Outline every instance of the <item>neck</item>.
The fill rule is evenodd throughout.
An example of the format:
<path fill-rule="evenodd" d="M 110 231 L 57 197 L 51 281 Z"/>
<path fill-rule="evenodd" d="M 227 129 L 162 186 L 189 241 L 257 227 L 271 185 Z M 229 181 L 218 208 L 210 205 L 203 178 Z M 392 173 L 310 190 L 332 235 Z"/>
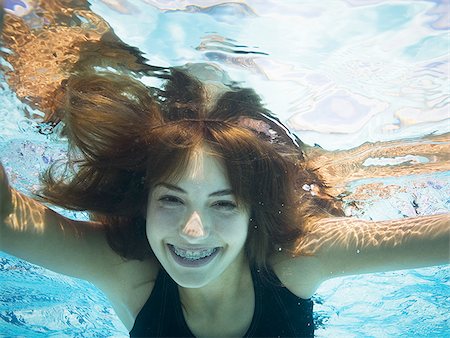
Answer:
<path fill-rule="evenodd" d="M 229 305 L 232 306 L 237 298 L 242 296 L 242 292 L 248 290 L 249 284 L 252 284 L 252 280 L 249 265 L 244 253 L 241 253 L 233 263 L 215 280 L 203 287 L 199 288 L 187 288 L 179 287 L 180 300 L 185 314 L 204 313 L 214 314 L 225 308 Z M 222 306 L 217 306 L 219 304 Z"/>

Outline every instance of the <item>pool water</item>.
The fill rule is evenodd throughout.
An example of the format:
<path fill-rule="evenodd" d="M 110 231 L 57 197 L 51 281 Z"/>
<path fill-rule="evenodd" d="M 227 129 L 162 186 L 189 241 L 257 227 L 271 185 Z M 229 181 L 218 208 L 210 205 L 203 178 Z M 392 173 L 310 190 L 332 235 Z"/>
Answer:
<path fill-rule="evenodd" d="M 316 144 L 327 150 L 350 150 L 367 142 L 419 139 L 431 134 L 444 136 L 438 141 L 425 141 L 443 146 L 448 145 L 449 119 L 449 3 L 445 1 L 361 1 L 353 0 L 295 1 L 255 0 L 219 2 L 214 0 L 170 1 L 156 0 L 114 1 L 90 1 L 92 13 L 80 11 L 74 14 L 78 19 L 72 25 L 94 30 L 105 27 L 94 18 L 103 17 L 122 41 L 139 49 L 151 65 L 164 66 L 201 62 L 220 66 L 234 80 L 251 87 L 261 94 L 267 106 L 307 144 Z M 320 337 L 444 337 L 450 335 L 450 270 L 448 266 L 338 278 L 325 282 L 314 296 L 316 335 Z M 125 337 L 128 333 L 115 315 L 104 295 L 89 283 L 57 274 L 1 253 L 0 258 L 0 336 L 11 337 Z M 56 160 L 65 158 L 66 140 L 55 130 L 42 132 L 43 104 L 35 99 L 58 79 L 47 76 L 53 65 L 31 58 L 25 66 L 13 58 L 18 53 L 25 59 L 31 50 L 22 39 L 15 44 L 3 45 L 0 50 L 0 157 L 15 188 L 25 193 L 33 192 L 37 186 L 39 173 Z M 412 145 L 406 155 L 388 154 L 384 157 L 368 157 L 360 166 L 369 169 L 380 168 L 384 174 L 371 178 L 351 178 L 342 183 L 339 191 L 345 191 L 345 210 L 348 215 L 375 220 L 448 212 L 450 208 L 448 152 L 439 156 L 415 152 Z M 6 0 L 6 13 L 19 17 L 37 38 L 50 24 L 42 13 L 41 2 Z M 25 80 L 22 69 L 33 69 L 34 80 Z M 69 217 L 86 218 L 84 214 L 60 210 Z"/>

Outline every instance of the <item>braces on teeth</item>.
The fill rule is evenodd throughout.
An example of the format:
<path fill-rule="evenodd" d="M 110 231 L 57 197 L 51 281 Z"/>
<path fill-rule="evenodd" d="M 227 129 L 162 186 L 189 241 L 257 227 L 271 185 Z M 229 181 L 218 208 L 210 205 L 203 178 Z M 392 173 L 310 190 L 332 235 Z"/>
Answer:
<path fill-rule="evenodd" d="M 197 259 L 201 259 L 209 256 L 213 254 L 217 249 L 215 248 L 211 249 L 207 249 L 196 251 L 186 250 L 180 249 L 174 246 L 173 245 L 174 253 L 183 258 L 195 260 Z"/>

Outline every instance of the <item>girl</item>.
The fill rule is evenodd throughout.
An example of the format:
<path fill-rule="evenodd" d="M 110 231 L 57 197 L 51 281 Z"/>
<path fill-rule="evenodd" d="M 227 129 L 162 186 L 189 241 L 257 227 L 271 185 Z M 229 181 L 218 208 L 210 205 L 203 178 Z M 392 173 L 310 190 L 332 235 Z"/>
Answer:
<path fill-rule="evenodd" d="M 254 336 L 313 336 L 311 296 L 323 281 L 339 276 L 449 263 L 449 229 L 448 214 L 379 222 L 372 222 L 344 217 L 337 200 L 331 197 L 319 173 L 311 167 L 301 142 L 290 134 L 262 105 L 252 90 L 200 81 L 182 70 L 172 69 L 159 73 L 168 81 L 163 91 L 152 90 L 125 76 L 107 73 L 81 73 L 70 78 L 58 109 L 65 122 L 71 149 L 69 160 L 63 167 L 53 167 L 45 176 L 41 199 L 73 210 L 89 210 L 92 221 L 84 222 L 69 220 L 10 188 L 2 169 L 0 198 L 1 222 L 0 249 L 31 262 L 61 273 L 90 281 L 108 296 L 117 314 L 133 336 L 221 336 L 225 337 Z"/>

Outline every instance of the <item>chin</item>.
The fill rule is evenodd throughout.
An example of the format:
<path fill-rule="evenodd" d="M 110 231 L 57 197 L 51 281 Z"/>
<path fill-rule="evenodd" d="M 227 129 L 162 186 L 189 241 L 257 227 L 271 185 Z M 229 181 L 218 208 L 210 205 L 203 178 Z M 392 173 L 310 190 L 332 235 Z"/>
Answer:
<path fill-rule="evenodd" d="M 185 272 L 177 271 L 171 274 L 171 271 L 167 271 L 171 277 L 180 287 L 187 288 L 196 289 L 201 288 L 206 286 L 215 280 L 219 276 L 209 275 L 209 274 L 196 271 L 189 272 Z"/>

